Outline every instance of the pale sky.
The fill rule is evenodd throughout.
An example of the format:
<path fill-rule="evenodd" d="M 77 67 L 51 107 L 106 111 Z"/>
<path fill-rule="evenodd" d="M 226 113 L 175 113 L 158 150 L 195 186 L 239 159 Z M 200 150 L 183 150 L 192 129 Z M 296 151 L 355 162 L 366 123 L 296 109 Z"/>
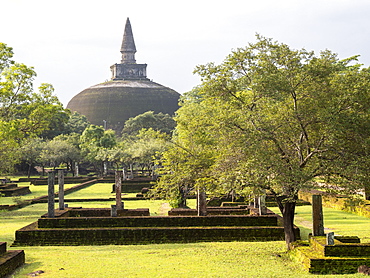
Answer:
<path fill-rule="evenodd" d="M 147 77 L 158 83 L 171 88 L 181 93 L 187 92 L 200 83 L 200 78 L 192 73 L 196 66 L 210 62 L 221 63 L 231 51 L 255 41 L 256 33 L 289 45 L 295 49 L 303 48 L 317 52 L 321 50 L 330 49 L 342 58 L 360 54 L 360 60 L 366 67 L 370 67 L 370 0 L 364 0 L 214 0 L 189 0 L 185 1 L 165 0 L 40 0 L 0 0 L 0 41 L 14 48 L 16 61 L 34 67 L 38 75 L 35 84 L 36 88 L 41 83 L 51 83 L 55 88 L 55 93 L 65 106 L 73 96 L 86 88 L 110 79 L 110 66 L 121 61 L 120 49 L 126 18 L 130 18 L 137 50 L 136 62 L 147 64 Z"/>

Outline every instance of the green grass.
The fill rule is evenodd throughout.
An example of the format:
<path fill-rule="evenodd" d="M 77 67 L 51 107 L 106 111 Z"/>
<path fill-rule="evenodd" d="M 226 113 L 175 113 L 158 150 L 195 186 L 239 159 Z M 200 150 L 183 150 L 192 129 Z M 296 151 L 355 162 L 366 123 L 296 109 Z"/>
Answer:
<path fill-rule="evenodd" d="M 164 205 L 165 201 L 161 200 L 139 200 L 137 201 L 124 201 L 124 208 L 127 209 L 145 208 L 149 208 L 151 215 L 164 215 L 163 208 L 164 210 Z M 113 206 L 115 203 L 115 201 L 109 201 L 105 202 L 104 201 L 100 202 L 72 202 L 68 203 L 69 207 L 73 207 L 94 208 L 110 208 L 112 204 Z"/>
<path fill-rule="evenodd" d="M 66 195 L 66 198 L 77 198 L 75 199 L 82 198 L 86 199 L 91 198 L 108 198 L 115 197 L 115 193 L 112 193 L 112 183 L 96 183 L 82 190 L 77 191 L 70 194 Z M 129 196 L 133 197 L 137 195 L 131 192 Z M 128 194 L 122 194 L 122 197 L 128 196 Z"/>
<path fill-rule="evenodd" d="M 48 185 L 40 185 L 36 186 L 31 184 L 28 182 L 15 182 L 17 183 L 19 187 L 26 186 L 28 186 L 31 192 L 31 194 L 29 194 L 21 196 L 17 196 L 17 199 L 24 200 L 29 200 L 49 194 L 48 193 Z M 9 205 L 16 204 L 16 198 L 14 197 L 0 197 L 0 205 Z M 70 188 L 77 185 L 78 184 L 65 184 L 64 187 L 66 189 Z M 58 192 L 59 188 L 57 183 L 55 186 L 55 192 Z M 65 195 L 68 196 L 70 195 Z"/>
<path fill-rule="evenodd" d="M 47 212 L 47 204 L 34 204 L 18 210 L 10 211 L 0 210 L 0 241 L 7 242 L 9 246 L 14 240 L 15 231 L 31 223 L 36 221 L 39 217 Z"/>
<path fill-rule="evenodd" d="M 227 243 L 168 244 L 119 246 L 49 247 L 26 247 L 25 249 L 29 263 L 13 277 L 22 277 L 26 274 L 38 270 L 46 271 L 41 277 L 65 278 L 70 277 L 76 278 L 95 277 L 264 277 L 336 277 L 334 276 L 317 276 L 306 274 L 296 268 L 296 264 L 279 255 L 284 251 L 284 245 L 280 242 L 269 242 L 265 243 L 251 242 L 231 242 Z M 344 275 L 340 277 L 356 277 L 353 275 Z"/>
<path fill-rule="evenodd" d="M 13 249 L 24 249 L 26 254 L 26 264 L 13 277 L 25 277 L 25 274 L 39 270 L 45 271 L 40 277 L 84 278 L 89 277 L 183 277 L 286 277 L 293 278 L 300 277 L 338 277 L 337 275 L 313 275 L 303 271 L 300 265 L 287 259 L 285 253 L 285 242 L 279 241 L 277 242 L 223 242 L 179 244 L 132 245 L 114 246 L 44 246 L 9 248 Z M 324 208 L 324 224 L 337 234 L 346 235 L 357 235 L 366 240 L 370 237 L 370 219 L 341 211 Z M 34 221 L 47 211 L 47 204 L 36 204 L 14 211 L 0 211 L 0 241 L 5 241 L 12 244 L 16 230 Z M 145 200 L 143 201 L 125 201 L 125 208 L 149 208 L 153 215 L 162 214 L 165 201 L 159 200 L 152 201 Z M 99 199 L 103 196 L 111 196 L 111 184 L 92 186 L 67 196 L 76 195 L 81 197 L 92 196 Z M 311 206 L 303 206 L 296 209 L 296 223 L 304 233 L 310 232 L 311 212 Z M 69 206 L 96 207 L 110 207 L 113 202 L 98 202 L 69 203 Z M 358 274 L 351 275 L 340 275 L 340 277 L 364 277 Z M 189 206 L 195 208 L 195 200 L 189 200 Z"/>

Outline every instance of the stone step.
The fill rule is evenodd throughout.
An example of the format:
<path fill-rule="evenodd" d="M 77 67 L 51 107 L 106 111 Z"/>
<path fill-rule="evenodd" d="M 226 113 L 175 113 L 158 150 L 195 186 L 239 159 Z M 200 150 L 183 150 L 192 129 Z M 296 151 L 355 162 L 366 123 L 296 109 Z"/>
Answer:
<path fill-rule="evenodd" d="M 16 231 L 16 238 L 12 246 L 47 245 L 94 245 L 119 244 L 123 245 L 128 244 L 176 243 L 200 242 L 204 241 L 269 241 L 284 240 L 284 227 L 167 227 L 111 228 L 88 228 L 84 229 L 80 228 L 72 229 L 39 229 L 34 226 L 29 226 Z M 296 229 L 296 234 L 299 239 L 299 229 Z"/>
<path fill-rule="evenodd" d="M 344 243 L 337 239 L 334 240 L 334 245 L 326 245 L 326 237 L 310 237 L 310 245 L 315 251 L 319 252 L 322 256 L 327 257 L 370 257 L 370 243 Z"/>
<path fill-rule="evenodd" d="M 0 185 L 0 190 L 7 189 L 15 188 L 19 185 L 15 183 L 7 183 L 9 184 L 4 184 Z"/>
<path fill-rule="evenodd" d="M 6 254 L 7 249 L 6 242 L 0 242 L 0 255 L 4 254 L 5 252 Z"/>
<path fill-rule="evenodd" d="M 5 277 L 10 274 L 14 272 L 17 268 L 25 263 L 25 254 L 23 250 L 10 250 L 6 251 L 6 243 L 1 241 L 0 246 L 0 277 Z"/>
<path fill-rule="evenodd" d="M 28 186 L 26 187 L 19 187 L 7 189 L 0 189 L 0 193 L 4 195 L 4 197 L 19 196 L 30 194 L 31 192 Z"/>
<path fill-rule="evenodd" d="M 254 226 L 259 227 L 274 226 L 278 226 L 278 219 L 277 215 L 265 215 L 261 216 L 241 215 L 217 215 L 204 217 L 200 216 L 185 216 L 181 217 L 177 216 L 144 216 L 144 214 L 140 216 L 134 216 L 135 210 L 139 213 L 143 210 L 145 213 L 145 209 L 127 210 L 133 216 L 105 217 L 97 214 L 95 215 L 87 214 L 87 209 L 78 209 L 64 212 L 63 213 L 62 217 L 48 218 L 45 217 L 38 219 L 38 228 L 47 228 L 51 229 L 56 228 L 111 228 L 115 227 L 119 228 L 128 227 L 210 227 L 220 227 L 224 226 L 233 227 L 250 227 Z M 109 216 L 110 212 L 108 209 L 104 211 L 108 214 L 105 216 Z M 90 212 L 99 212 L 99 210 L 93 210 Z M 148 214 L 150 213 L 146 210 Z"/>

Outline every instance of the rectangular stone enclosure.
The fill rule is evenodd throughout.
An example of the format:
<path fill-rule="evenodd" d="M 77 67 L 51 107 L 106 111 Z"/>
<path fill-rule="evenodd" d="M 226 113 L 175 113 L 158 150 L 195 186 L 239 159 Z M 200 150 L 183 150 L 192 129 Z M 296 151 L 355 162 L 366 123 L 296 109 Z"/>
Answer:
<path fill-rule="evenodd" d="M 41 217 L 38 221 L 16 231 L 16 238 L 13 246 L 36 245 L 93 245 L 126 244 L 173 243 L 181 243 L 205 241 L 259 241 L 284 240 L 284 229 L 281 224 L 281 217 L 275 214 L 261 215 L 220 215 L 198 216 L 149 216 L 149 210 L 145 209 L 129 210 L 119 210 L 116 217 L 109 216 L 110 211 L 106 209 L 77 209 L 69 208 L 62 211 L 57 210 L 54 218 Z M 295 230 L 297 238 L 300 238 L 299 230 L 296 226 Z"/>

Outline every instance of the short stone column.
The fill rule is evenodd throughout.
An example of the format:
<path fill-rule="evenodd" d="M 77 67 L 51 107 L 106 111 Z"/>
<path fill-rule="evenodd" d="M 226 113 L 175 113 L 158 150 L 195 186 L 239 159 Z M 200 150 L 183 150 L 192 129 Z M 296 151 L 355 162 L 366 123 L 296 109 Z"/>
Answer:
<path fill-rule="evenodd" d="M 334 245 L 334 232 L 329 232 L 326 236 L 326 244 L 329 245 Z"/>
<path fill-rule="evenodd" d="M 122 193 L 122 172 L 120 171 L 116 171 L 115 174 L 115 184 L 116 202 L 116 209 L 118 210 L 122 210 L 123 208 L 121 193 Z"/>
<path fill-rule="evenodd" d="M 206 193 L 203 191 L 198 189 L 197 196 L 197 208 L 198 216 L 205 216 L 207 215 L 206 200 Z"/>
<path fill-rule="evenodd" d="M 55 174 L 53 171 L 48 173 L 48 217 L 50 218 L 54 218 L 55 216 L 54 205 L 55 207 L 55 195 L 54 191 L 55 179 Z"/>
<path fill-rule="evenodd" d="M 111 205 L 111 217 L 117 217 L 117 209 L 116 205 Z"/>
<path fill-rule="evenodd" d="M 127 176 L 125 170 L 125 168 L 123 168 L 122 171 L 122 179 L 123 181 L 127 180 Z"/>
<path fill-rule="evenodd" d="M 58 181 L 59 189 L 58 193 L 59 203 L 59 210 L 64 210 L 65 206 L 64 205 L 64 171 L 62 170 L 58 170 Z"/>
<path fill-rule="evenodd" d="M 79 177 L 79 167 L 77 161 L 75 164 L 75 177 Z"/>
<path fill-rule="evenodd" d="M 266 199 L 266 195 L 261 195 L 258 200 L 259 206 L 259 214 L 261 215 L 265 215 L 267 214 Z"/>
<path fill-rule="evenodd" d="M 312 195 L 312 214 L 313 226 L 313 230 L 312 232 L 313 236 L 324 236 L 324 224 L 323 219 L 322 200 L 322 196 L 320 195 Z"/>

